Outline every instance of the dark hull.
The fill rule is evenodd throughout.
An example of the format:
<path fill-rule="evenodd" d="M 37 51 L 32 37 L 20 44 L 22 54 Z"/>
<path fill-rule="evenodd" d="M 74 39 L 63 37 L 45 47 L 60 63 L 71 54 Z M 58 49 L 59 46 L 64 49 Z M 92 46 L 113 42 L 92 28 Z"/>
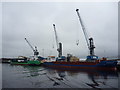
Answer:
<path fill-rule="evenodd" d="M 62 62 L 64 61 L 60 62 L 56 61 L 57 62 L 46 62 L 42 64 L 45 66 L 55 68 L 71 69 L 84 69 L 99 70 L 116 70 L 117 62 L 118 61 L 113 61 L 109 60 L 111 61 L 107 61 L 95 62 Z"/>

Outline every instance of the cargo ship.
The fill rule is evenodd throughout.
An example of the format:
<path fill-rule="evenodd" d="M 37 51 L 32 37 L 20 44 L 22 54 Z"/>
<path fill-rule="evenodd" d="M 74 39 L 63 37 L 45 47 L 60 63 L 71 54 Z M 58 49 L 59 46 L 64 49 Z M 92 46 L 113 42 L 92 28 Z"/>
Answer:
<path fill-rule="evenodd" d="M 10 63 L 12 64 L 10 65 L 33 65 L 34 66 L 41 65 L 42 62 L 40 62 L 44 59 L 46 59 L 40 56 L 39 55 L 38 57 L 39 53 L 36 46 L 34 47 L 36 48 L 33 47 L 27 39 L 26 37 L 25 40 L 31 48 L 34 54 L 35 55 L 29 58 L 23 56 L 19 56 L 17 59 L 12 59 Z"/>
<path fill-rule="evenodd" d="M 17 59 L 12 59 L 10 62 L 11 65 L 41 65 L 41 61 L 37 60 L 31 60 L 27 58 L 15 58 Z"/>
<path fill-rule="evenodd" d="M 80 25 L 82 28 L 84 34 L 88 49 L 89 49 L 89 55 L 87 56 L 85 61 L 81 61 L 76 58 L 74 58 L 71 62 L 71 58 L 73 58 L 69 53 L 67 56 L 67 60 L 66 58 L 62 56 L 62 43 L 58 41 L 58 36 L 56 32 L 56 28 L 54 23 L 53 25 L 55 34 L 56 44 L 57 44 L 58 58 L 57 57 L 56 61 L 46 62 L 43 63 L 44 66 L 57 68 L 70 69 L 86 69 L 90 70 L 88 69 L 104 70 L 116 70 L 117 62 L 116 60 L 108 60 L 105 58 L 102 59 L 102 60 L 96 56 L 94 52 L 95 46 L 93 40 L 93 39 L 87 32 L 81 18 L 79 11 L 79 9 L 76 9 L 76 11 L 78 16 L 79 22 L 80 20 Z M 75 43 L 78 45 L 79 43 L 80 42 Z"/>
<path fill-rule="evenodd" d="M 88 69 L 92 70 L 90 69 L 95 70 L 116 70 L 117 62 L 116 60 L 96 60 L 95 62 L 81 61 L 72 62 L 60 61 L 46 62 L 43 63 L 43 65 L 49 67 L 54 68 L 69 69 L 74 69 L 72 70 L 77 69 L 85 69 L 83 70 L 87 69 L 88 71 Z"/>
<path fill-rule="evenodd" d="M 19 58 L 13 58 L 10 60 L 10 64 L 13 65 L 25 65 L 38 66 L 42 64 L 45 59 L 46 61 L 46 58 L 39 56 L 36 58 L 33 56 L 28 57 L 22 56 L 17 57 Z"/>

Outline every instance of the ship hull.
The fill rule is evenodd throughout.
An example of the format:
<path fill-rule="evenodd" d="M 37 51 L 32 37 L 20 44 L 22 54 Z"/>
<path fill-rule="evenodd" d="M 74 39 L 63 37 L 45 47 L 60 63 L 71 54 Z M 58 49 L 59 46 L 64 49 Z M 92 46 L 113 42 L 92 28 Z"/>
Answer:
<path fill-rule="evenodd" d="M 43 65 L 49 67 L 57 68 L 70 69 L 89 69 L 104 70 L 116 70 L 117 62 L 118 61 L 108 60 L 110 61 L 106 61 L 94 62 L 67 62 L 61 61 L 63 62 L 54 61 L 56 62 L 44 62 Z"/>
<path fill-rule="evenodd" d="M 21 62 L 11 62 L 11 65 L 29 65 L 34 66 L 41 65 L 41 62 L 36 60 L 37 61 L 33 61 Z"/>

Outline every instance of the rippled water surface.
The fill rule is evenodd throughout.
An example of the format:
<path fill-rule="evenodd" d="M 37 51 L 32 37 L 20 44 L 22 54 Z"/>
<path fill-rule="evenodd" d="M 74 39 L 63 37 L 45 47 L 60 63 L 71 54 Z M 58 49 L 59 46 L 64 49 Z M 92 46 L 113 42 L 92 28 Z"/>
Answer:
<path fill-rule="evenodd" d="M 6 64 L 3 64 L 2 67 L 2 87 L 5 88 L 118 88 L 118 84 L 119 80 L 120 72 L 106 71 L 108 72 L 100 71 L 92 71 L 88 70 L 88 71 L 83 70 L 75 71 L 69 71 L 57 69 L 52 69 L 40 66 L 22 66 Z"/>

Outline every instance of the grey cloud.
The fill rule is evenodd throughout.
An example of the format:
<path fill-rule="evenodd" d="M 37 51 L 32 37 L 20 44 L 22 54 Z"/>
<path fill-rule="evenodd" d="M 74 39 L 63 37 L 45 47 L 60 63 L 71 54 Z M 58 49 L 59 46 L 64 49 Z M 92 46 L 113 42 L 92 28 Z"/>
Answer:
<path fill-rule="evenodd" d="M 12 2 L 8 3 L 3 3 L 2 7 L 3 13 L 2 11 L 3 18 L 2 22 L 3 26 L 2 30 L 3 30 L 2 46 L 3 50 L 3 57 L 16 57 L 19 55 L 24 55 L 29 56 L 33 54 L 32 51 L 25 41 L 24 39 L 26 36 L 33 46 L 37 46 L 39 51 L 42 56 L 43 52 L 43 48 L 44 50 L 45 56 L 51 55 L 49 54 L 57 55 L 56 47 L 53 28 L 52 24 L 55 23 L 59 39 L 63 44 L 63 54 L 65 55 L 68 53 L 72 53 L 72 54 L 80 57 L 84 57 L 88 55 L 88 50 L 84 36 L 81 27 L 79 23 L 77 13 L 76 15 L 75 9 L 78 8 L 80 9 L 80 14 L 87 30 L 90 34 L 92 36 L 93 36 L 96 47 L 95 53 L 99 56 L 104 56 L 104 49 L 106 52 L 106 56 L 117 56 L 118 52 L 118 46 L 117 48 L 118 42 L 117 36 L 118 30 L 118 18 L 117 14 L 118 10 L 117 2 L 107 2 L 97 3 L 93 2 L 87 3 L 64 3 L 66 2 L 61 3 L 55 2 L 57 3 L 51 2 L 37 2 L 35 3 L 31 2 L 27 2 L 19 3 Z M 78 47 L 76 44 L 76 40 L 79 40 L 80 41 Z M 55 48 L 52 48 L 52 47 L 54 43 Z"/>

